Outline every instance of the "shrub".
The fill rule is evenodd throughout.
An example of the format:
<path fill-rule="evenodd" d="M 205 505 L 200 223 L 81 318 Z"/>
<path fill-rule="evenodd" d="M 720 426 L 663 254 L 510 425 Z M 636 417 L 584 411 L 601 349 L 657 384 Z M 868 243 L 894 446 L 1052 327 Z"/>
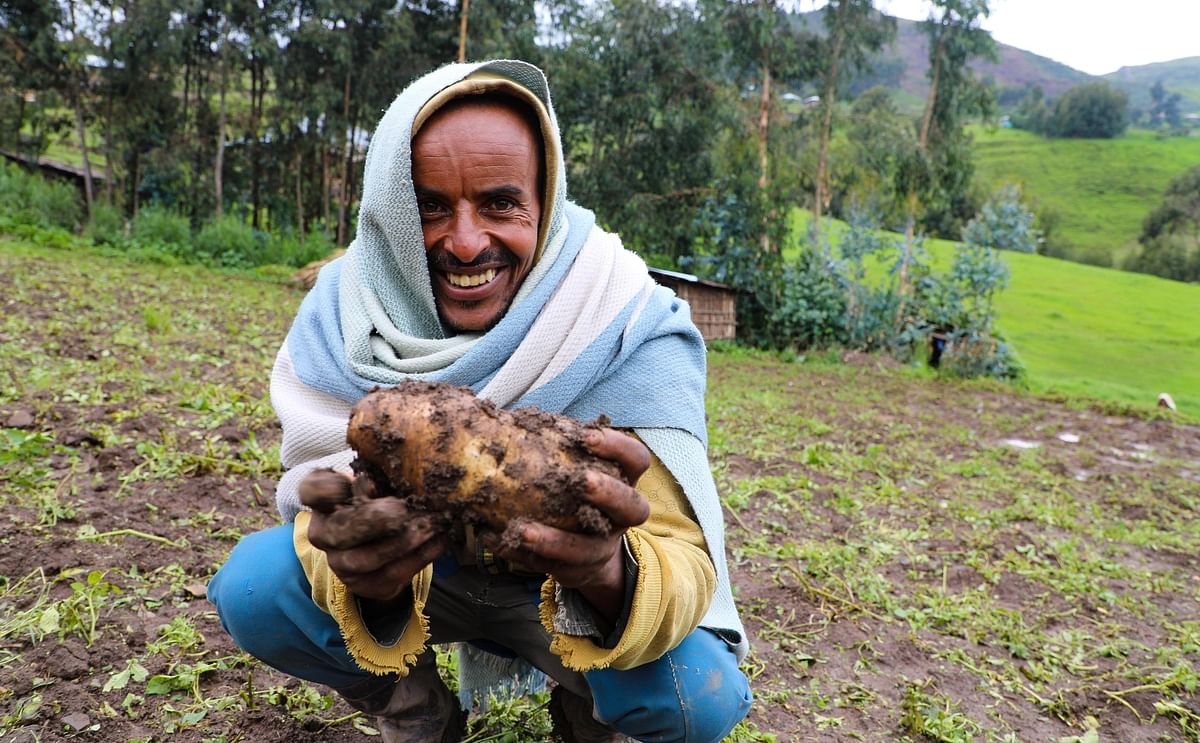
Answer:
<path fill-rule="evenodd" d="M 1019 190 L 1014 186 L 1005 186 L 994 194 L 985 204 L 978 215 L 970 221 L 964 230 L 963 240 L 978 245 L 985 245 L 994 249 L 1031 253 L 1036 252 L 1042 241 L 1041 233 L 1034 225 L 1036 215 L 1021 203 Z"/>
<path fill-rule="evenodd" d="M 333 241 L 317 226 L 307 234 L 302 242 L 296 233 L 291 232 L 279 234 L 273 232 L 268 238 L 264 256 L 264 264 L 277 264 L 294 267 L 301 267 L 310 262 L 324 258 L 334 250 Z"/>
<path fill-rule="evenodd" d="M 216 220 L 205 224 L 199 231 L 192 242 L 193 255 L 202 262 L 229 267 L 253 267 L 269 261 L 263 261 L 267 241 L 242 219 L 232 215 L 225 215 Z"/>
<path fill-rule="evenodd" d="M 117 208 L 104 203 L 95 203 L 90 220 L 84 231 L 85 236 L 91 239 L 97 244 L 106 244 L 115 245 L 120 243 L 124 236 L 125 221 Z"/>
<path fill-rule="evenodd" d="M 190 251 L 191 233 L 187 218 L 161 206 L 153 205 L 141 209 L 133 220 L 131 228 L 131 238 L 144 249 L 155 250 L 179 256 L 185 255 Z"/>
<path fill-rule="evenodd" d="M 1101 81 L 1078 85 L 1065 92 L 1057 101 L 1047 129 L 1050 136 L 1069 138 L 1112 138 L 1122 133 L 1127 125 L 1128 96 L 1106 82 Z"/>
<path fill-rule="evenodd" d="M 0 212 L 21 224 L 55 227 L 71 230 L 76 229 L 81 221 L 83 207 L 79 195 L 73 186 L 69 184 L 45 179 L 38 175 L 29 173 L 15 165 L 0 162 Z"/>

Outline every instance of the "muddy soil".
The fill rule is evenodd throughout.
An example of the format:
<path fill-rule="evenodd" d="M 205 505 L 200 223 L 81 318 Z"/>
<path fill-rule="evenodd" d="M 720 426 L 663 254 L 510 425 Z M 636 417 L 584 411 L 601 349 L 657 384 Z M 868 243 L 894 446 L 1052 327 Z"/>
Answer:
<path fill-rule="evenodd" d="M 1016 560 L 1066 527 L 1039 519 L 1036 502 L 1071 495 L 1080 514 L 1120 513 L 1131 527 L 1172 533 L 1200 516 L 1200 428 L 1043 399 L 1001 388 L 917 380 L 866 359 L 842 368 L 718 358 L 710 373 L 711 389 L 778 390 L 777 408 L 815 423 L 773 433 L 770 412 L 739 413 L 734 405 L 709 420 L 714 433 L 748 427 L 712 461 L 727 495 L 744 482 L 770 475 L 804 484 L 805 512 L 780 508 L 785 499 L 765 486 L 727 513 L 730 574 L 754 649 L 747 666 L 758 699 L 749 718 L 756 730 L 779 741 L 902 740 L 901 697 L 909 682 L 955 700 L 957 710 L 984 725 L 975 740 L 1053 741 L 1080 734 L 1090 718 L 1100 722 L 1103 742 L 1188 740 L 1176 714 L 1155 709 L 1159 694 L 1118 673 L 1129 664 L 1152 670 L 1156 649 L 1184 647 L 1176 660 L 1200 667 L 1200 651 L 1179 638 L 1200 628 L 1200 559 L 1189 538 L 1106 551 L 1113 575 L 1161 576 L 1152 589 L 1122 587 L 1120 576 L 1101 581 L 1120 601 L 1065 598 L 1016 569 L 985 576 L 978 571 L 992 559 Z M 253 311 L 226 300 L 230 286 L 193 291 L 194 276 L 108 266 L 69 269 L 54 257 L 0 254 L 0 271 L 14 279 L 0 332 L 0 420 L 6 439 L 0 470 L 6 518 L 0 537 L 0 735 L 4 743 L 73 741 L 284 742 L 342 743 L 370 740 L 347 720 L 351 710 L 324 689 L 301 683 L 247 658 L 230 642 L 205 596 L 205 584 L 241 536 L 280 523 L 273 502 L 279 432 L 266 403 L 270 365 L 301 294 L 269 286 Z M 951 594 L 981 585 L 1017 621 L 1083 629 L 1119 626 L 1112 655 L 1043 690 L 1052 704 L 1037 704 L 1023 691 L 1040 671 L 992 638 L 914 624 L 878 613 L 872 597 L 848 592 L 835 578 L 819 579 L 801 558 L 771 551 L 786 544 L 855 544 L 865 524 L 921 535 L 912 550 L 880 564 L 879 577 L 896 597 L 934 587 Z M 951 519 L 959 493 L 975 492 L 996 511 L 1016 514 L 987 528 Z M 1027 677 L 1010 688 L 988 687 L 959 660 L 989 664 L 989 658 L 1018 663 Z M 204 305 L 194 317 L 178 309 L 166 328 L 143 308 L 179 306 L 179 295 Z M 857 512 L 845 504 L 852 492 L 883 493 L 879 504 Z M 1184 709 L 1200 715 L 1195 686 L 1170 691 Z M 102 287 L 123 286 L 119 311 L 94 299 Z M 993 470 L 1018 476 L 1011 490 L 986 484 Z M 1033 462 L 1017 442 L 1040 445 Z M 890 451 L 915 454 L 883 462 Z M 1097 546 L 1117 538 L 1097 532 Z"/>

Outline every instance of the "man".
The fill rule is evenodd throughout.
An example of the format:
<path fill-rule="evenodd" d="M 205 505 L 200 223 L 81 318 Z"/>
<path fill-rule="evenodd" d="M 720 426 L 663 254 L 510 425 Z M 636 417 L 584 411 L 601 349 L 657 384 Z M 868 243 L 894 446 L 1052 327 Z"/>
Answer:
<path fill-rule="evenodd" d="M 281 671 L 332 687 L 354 707 L 377 717 L 385 741 L 457 741 L 464 728 L 459 704 L 439 678 L 431 645 L 455 642 L 523 660 L 553 679 L 551 710 L 556 732 L 566 741 L 717 741 L 745 716 L 751 700 L 746 679 L 736 666 L 748 649 L 724 567 L 722 514 L 705 455 L 703 343 L 683 303 L 651 281 L 641 260 L 596 226 L 592 214 L 567 201 L 560 139 L 544 76 L 525 62 L 501 61 L 444 67 L 411 84 L 392 104 L 375 133 L 368 156 L 357 238 L 345 256 L 325 268 L 303 305 L 272 370 L 272 400 L 283 427 L 278 505 L 288 524 L 245 537 L 208 588 L 224 625 L 241 647 Z M 376 498 L 351 530 L 343 507 L 353 487 L 345 436 L 349 407 L 371 388 L 414 378 L 465 384 L 502 407 L 536 406 L 586 421 L 605 414 L 618 430 L 602 429 L 588 444 L 594 453 L 617 464 L 623 478 L 590 472 L 588 500 L 616 524 L 609 537 L 577 534 L 530 522 L 514 546 L 483 532 L 454 543 L 396 498 Z"/>

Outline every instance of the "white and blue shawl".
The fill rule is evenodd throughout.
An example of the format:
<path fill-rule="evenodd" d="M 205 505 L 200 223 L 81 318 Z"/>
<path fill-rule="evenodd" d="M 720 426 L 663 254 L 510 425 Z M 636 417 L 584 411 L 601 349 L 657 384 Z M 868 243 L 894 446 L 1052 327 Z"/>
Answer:
<path fill-rule="evenodd" d="M 534 406 L 587 421 L 606 414 L 615 427 L 632 428 L 676 477 L 690 501 L 706 539 L 716 569 L 718 588 L 702 625 L 720 631 L 744 658 L 748 642 L 732 599 L 725 557 L 722 512 L 707 460 L 704 397 L 706 374 L 705 347 L 685 302 L 652 281 L 641 258 L 623 248 L 618 238 L 596 227 L 592 213 L 567 201 L 559 137 L 545 78 L 537 68 L 519 61 L 444 66 L 411 85 L 390 106 L 374 135 L 367 157 L 357 235 L 345 256 L 326 266 L 300 309 L 277 360 L 272 379 L 272 399 L 283 425 L 282 460 L 289 470 L 281 481 L 276 499 L 284 518 L 293 519 L 300 508 L 295 484 L 313 467 L 346 465 L 351 457 L 344 440 L 348 408 L 372 388 L 415 378 L 465 385 L 502 407 Z M 545 108 L 541 116 L 550 167 L 540 256 L 499 323 L 484 334 L 453 334 L 438 321 L 411 174 L 410 149 L 414 118 L 432 97 L 463 80 L 479 78 L 507 80 L 529 93 Z"/>

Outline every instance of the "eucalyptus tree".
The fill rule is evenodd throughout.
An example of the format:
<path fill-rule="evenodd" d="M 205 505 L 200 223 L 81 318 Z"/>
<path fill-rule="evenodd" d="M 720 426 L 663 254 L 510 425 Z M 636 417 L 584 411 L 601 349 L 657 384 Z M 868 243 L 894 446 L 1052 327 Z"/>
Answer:
<path fill-rule="evenodd" d="M 968 63 L 979 57 L 995 59 L 995 42 L 980 23 L 989 13 L 989 0 L 933 0 L 933 14 L 920 25 L 929 40 L 929 68 L 927 72 L 930 86 L 918 133 L 917 148 L 928 170 L 923 194 L 914 189 L 909 191 L 907 235 L 910 239 L 920 210 L 921 225 L 926 229 L 942 235 L 956 235 L 958 225 L 970 217 L 973 210 L 967 196 L 973 173 L 969 137 L 962 128 L 970 115 L 989 115 L 994 104 L 990 90 L 975 77 Z"/>
<path fill-rule="evenodd" d="M 601 223 L 618 226 L 624 240 L 634 249 L 668 263 L 693 252 L 699 228 L 693 215 L 712 193 L 718 178 L 717 148 L 731 127 L 738 126 L 733 88 L 726 83 L 721 3 L 702 0 L 693 4 L 669 4 L 643 0 L 604 0 L 557 11 L 570 14 L 574 21 L 552 48 L 544 51 L 566 147 L 572 192 L 596 211 Z"/>
<path fill-rule="evenodd" d="M 872 0 L 830 0 L 823 10 L 822 15 L 827 34 L 822 45 L 820 78 L 821 88 L 821 115 L 818 133 L 818 157 L 814 179 L 813 230 L 819 234 L 822 212 L 827 208 L 830 196 L 827 165 L 834 113 L 839 86 L 847 77 L 868 67 L 871 55 L 879 50 L 894 37 L 896 27 L 895 18 L 877 13 Z"/>

